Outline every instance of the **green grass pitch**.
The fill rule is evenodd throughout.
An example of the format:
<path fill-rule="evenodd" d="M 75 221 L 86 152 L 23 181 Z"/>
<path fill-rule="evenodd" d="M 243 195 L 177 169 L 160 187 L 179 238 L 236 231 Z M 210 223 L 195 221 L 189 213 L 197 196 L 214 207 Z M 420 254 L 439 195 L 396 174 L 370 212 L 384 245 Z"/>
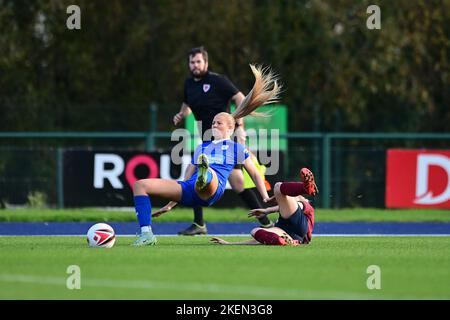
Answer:
<path fill-rule="evenodd" d="M 0 237 L 0 299 L 229 299 L 450 299 L 450 237 L 315 237 L 309 246 L 293 247 L 253 246 L 223 246 L 210 243 L 208 236 L 194 237 L 158 237 L 158 246 L 135 248 L 129 246 L 133 239 L 129 237 L 118 237 L 115 246 L 110 249 L 88 249 L 85 237 L 24 237 Z M 71 275 L 66 272 L 69 265 L 78 265 L 81 271 L 81 289 L 67 289 L 66 282 Z M 373 275 L 366 272 L 370 265 L 380 266 L 381 289 L 367 289 L 367 279 Z M 224 237 L 230 240 L 243 240 L 245 237 Z"/>

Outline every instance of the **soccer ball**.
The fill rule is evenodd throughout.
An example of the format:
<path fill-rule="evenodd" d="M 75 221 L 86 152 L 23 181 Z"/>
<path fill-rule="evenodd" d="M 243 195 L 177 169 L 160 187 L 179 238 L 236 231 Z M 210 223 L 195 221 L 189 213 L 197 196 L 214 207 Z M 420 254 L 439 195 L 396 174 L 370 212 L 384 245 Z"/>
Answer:
<path fill-rule="evenodd" d="M 97 223 L 89 228 L 87 235 L 87 241 L 90 247 L 106 248 L 110 248 L 114 245 L 116 238 L 115 233 L 112 227 L 105 223 Z"/>

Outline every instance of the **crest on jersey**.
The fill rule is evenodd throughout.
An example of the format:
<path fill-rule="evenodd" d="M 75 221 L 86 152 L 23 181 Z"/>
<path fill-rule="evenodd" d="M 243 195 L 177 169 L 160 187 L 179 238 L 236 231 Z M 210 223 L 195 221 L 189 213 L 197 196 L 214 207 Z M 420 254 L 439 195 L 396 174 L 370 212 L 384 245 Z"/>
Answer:
<path fill-rule="evenodd" d="M 208 92 L 211 86 L 210 84 L 203 84 L 203 90 L 205 93 Z"/>

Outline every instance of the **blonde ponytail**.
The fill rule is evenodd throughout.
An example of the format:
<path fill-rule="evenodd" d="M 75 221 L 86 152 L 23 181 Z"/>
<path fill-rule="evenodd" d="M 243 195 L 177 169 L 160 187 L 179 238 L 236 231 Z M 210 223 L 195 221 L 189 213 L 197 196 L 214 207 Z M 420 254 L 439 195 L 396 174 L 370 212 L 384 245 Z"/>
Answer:
<path fill-rule="evenodd" d="M 242 102 L 236 109 L 232 115 L 234 119 L 238 119 L 250 114 L 256 116 L 268 116 L 269 113 L 259 113 L 253 112 L 260 106 L 273 103 L 278 101 L 281 87 L 277 82 L 277 76 L 268 68 L 263 68 L 260 66 L 256 67 L 250 63 L 250 67 L 255 77 L 255 82 L 253 87 Z"/>

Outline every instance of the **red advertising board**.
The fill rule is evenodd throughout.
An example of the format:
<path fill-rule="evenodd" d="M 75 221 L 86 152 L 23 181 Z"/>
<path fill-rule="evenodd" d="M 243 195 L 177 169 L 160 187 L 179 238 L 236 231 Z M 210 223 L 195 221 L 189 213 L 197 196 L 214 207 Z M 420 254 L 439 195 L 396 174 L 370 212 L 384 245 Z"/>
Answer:
<path fill-rule="evenodd" d="M 450 150 L 432 150 L 410 149 L 391 149 L 387 152 L 386 175 L 386 208 L 450 208 Z"/>

